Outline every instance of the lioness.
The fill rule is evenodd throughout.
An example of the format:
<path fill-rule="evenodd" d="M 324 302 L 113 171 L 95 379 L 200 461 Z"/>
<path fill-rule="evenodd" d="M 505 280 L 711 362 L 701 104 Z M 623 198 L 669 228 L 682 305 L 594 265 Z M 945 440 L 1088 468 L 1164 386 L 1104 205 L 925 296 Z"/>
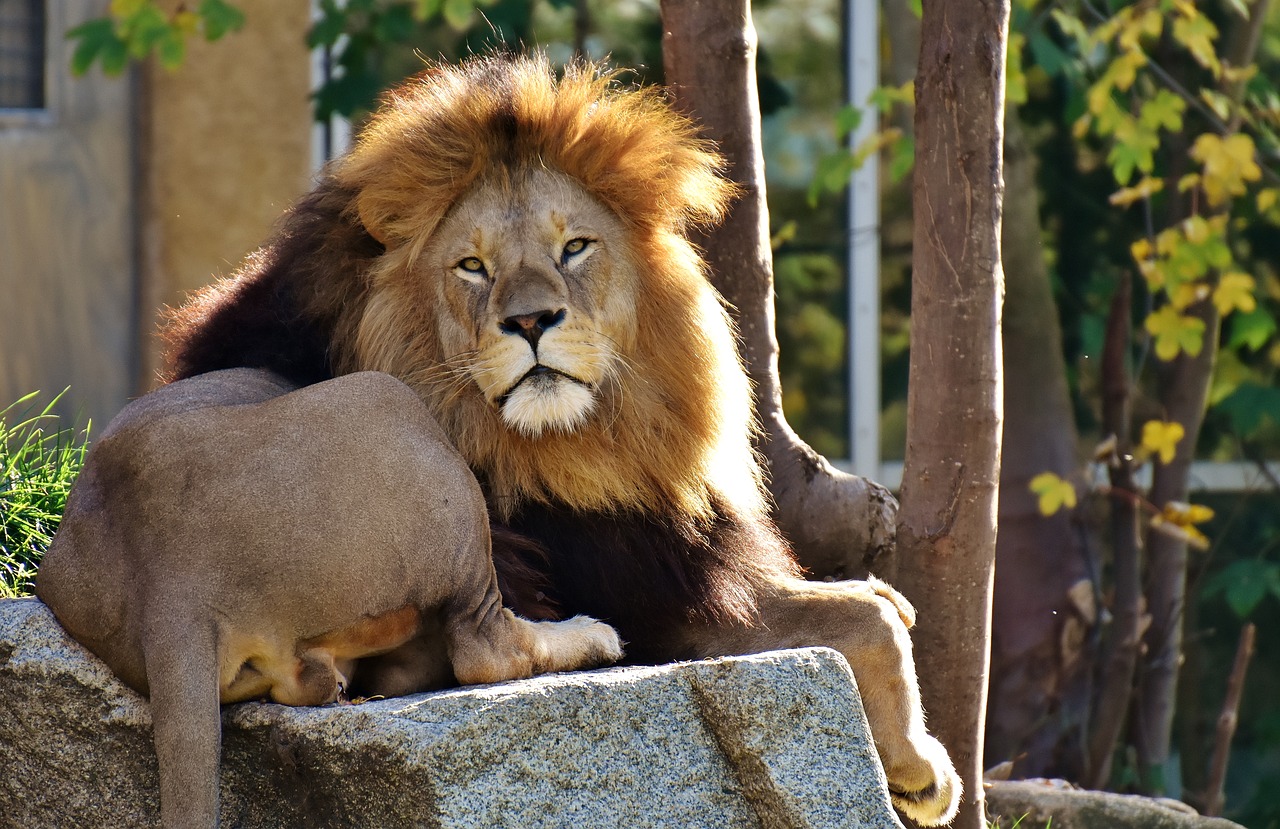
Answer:
<path fill-rule="evenodd" d="M 292 705 L 318 705 L 336 700 L 356 658 L 389 651 L 420 638 L 429 646 L 413 648 L 418 687 L 492 682 L 613 662 L 623 653 L 613 628 L 581 616 L 562 622 L 530 622 L 504 609 L 490 553 L 487 511 L 474 477 L 415 393 L 389 375 L 370 372 L 352 374 L 301 389 L 263 370 L 233 369 L 171 384 L 127 406 L 95 441 L 69 500 L 63 523 L 38 572 L 37 593 L 68 631 L 135 689 L 150 696 L 160 777 L 162 822 L 167 829 L 217 825 L 220 704 L 261 697 Z"/>

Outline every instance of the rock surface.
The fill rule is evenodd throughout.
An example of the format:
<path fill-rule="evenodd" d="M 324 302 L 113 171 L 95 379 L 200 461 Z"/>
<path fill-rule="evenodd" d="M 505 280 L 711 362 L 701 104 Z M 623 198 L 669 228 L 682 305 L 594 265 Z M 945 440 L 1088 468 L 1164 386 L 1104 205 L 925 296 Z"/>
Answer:
<path fill-rule="evenodd" d="M 986 793 L 988 816 L 1001 818 L 998 826 L 1011 828 L 1020 817 L 1019 829 L 1040 829 L 1047 824 L 1056 829 L 1242 829 L 1240 825 L 1226 819 L 1201 816 L 1190 807 L 1178 801 L 1076 789 L 1061 781 L 1039 780 L 1001 781 L 991 784 Z"/>
<path fill-rule="evenodd" d="M 222 813 L 224 827 L 656 827 L 898 827 L 848 666 L 833 650 L 809 649 L 647 668 L 619 668 L 340 706 L 293 708 L 257 702 L 226 707 L 223 714 Z M 158 825 L 158 785 L 147 701 L 121 684 L 99 661 L 66 637 L 48 610 L 35 599 L 0 600 L 0 814 L 6 825 L 37 829 Z"/>

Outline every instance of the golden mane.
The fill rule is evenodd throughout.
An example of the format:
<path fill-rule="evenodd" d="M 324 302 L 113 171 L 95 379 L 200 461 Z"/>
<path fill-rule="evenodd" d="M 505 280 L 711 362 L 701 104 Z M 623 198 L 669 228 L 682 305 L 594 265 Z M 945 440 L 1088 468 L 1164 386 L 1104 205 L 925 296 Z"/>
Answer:
<path fill-rule="evenodd" d="M 654 90 L 623 90 L 614 76 L 591 65 L 574 65 L 558 81 L 543 57 L 476 59 L 460 66 L 435 66 L 388 96 L 349 155 L 337 163 L 332 176 L 351 199 L 362 226 L 389 247 L 369 273 L 370 295 L 354 320 L 340 325 L 335 362 L 340 371 L 371 369 L 392 373 L 419 390 L 460 450 L 485 481 L 492 508 L 504 517 L 526 500 L 555 501 L 581 510 L 662 512 L 709 518 L 716 495 L 747 513 L 760 512 L 759 473 L 748 442 L 752 427 L 750 397 L 727 317 L 684 233 L 689 223 L 717 220 L 733 190 L 719 174 L 723 161 Z M 405 278 L 445 214 L 469 189 L 512 177 L 529 166 L 567 173 L 622 219 L 628 237 L 622 246 L 633 259 L 642 284 L 634 349 L 623 355 L 629 370 L 621 375 L 610 412 L 580 429 L 530 438 L 503 426 L 498 413 L 477 395 L 440 393 L 441 353 L 431 312 L 410 296 L 413 280 Z"/>
<path fill-rule="evenodd" d="M 355 192 L 359 217 L 369 230 L 403 241 L 427 238 L 445 212 L 487 172 L 528 164 L 555 168 L 575 178 L 626 222 L 657 234 L 681 233 L 688 224 L 720 221 L 733 194 L 733 186 L 720 175 L 725 164 L 710 143 L 698 138 L 695 124 L 672 110 L 658 88 L 625 88 L 613 73 L 594 63 L 572 63 L 558 80 L 545 56 L 520 57 L 505 55 L 471 59 L 461 65 L 437 64 L 388 93 L 349 154 L 340 161 L 334 172 L 337 182 Z"/>

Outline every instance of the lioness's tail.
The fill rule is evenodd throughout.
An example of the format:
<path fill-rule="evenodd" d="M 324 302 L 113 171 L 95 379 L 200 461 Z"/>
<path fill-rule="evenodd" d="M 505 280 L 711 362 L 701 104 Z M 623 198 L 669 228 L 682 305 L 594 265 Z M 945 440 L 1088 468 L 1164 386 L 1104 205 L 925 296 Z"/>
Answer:
<path fill-rule="evenodd" d="M 150 607 L 144 651 L 160 783 L 161 822 L 164 829 L 214 829 L 218 820 L 220 736 L 220 713 L 216 632 L 207 620 L 202 623 L 168 607 Z"/>

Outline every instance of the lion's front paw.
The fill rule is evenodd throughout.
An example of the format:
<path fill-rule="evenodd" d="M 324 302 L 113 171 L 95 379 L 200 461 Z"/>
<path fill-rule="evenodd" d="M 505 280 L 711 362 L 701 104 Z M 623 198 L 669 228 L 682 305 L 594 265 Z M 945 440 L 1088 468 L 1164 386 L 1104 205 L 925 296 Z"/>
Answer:
<path fill-rule="evenodd" d="M 909 774 L 898 768 L 889 778 L 891 800 L 896 808 L 921 826 L 937 826 L 949 823 L 956 816 L 962 792 L 962 783 L 945 749 L 934 737 L 925 735 L 912 741 L 919 754 L 918 763 L 913 763 Z"/>

